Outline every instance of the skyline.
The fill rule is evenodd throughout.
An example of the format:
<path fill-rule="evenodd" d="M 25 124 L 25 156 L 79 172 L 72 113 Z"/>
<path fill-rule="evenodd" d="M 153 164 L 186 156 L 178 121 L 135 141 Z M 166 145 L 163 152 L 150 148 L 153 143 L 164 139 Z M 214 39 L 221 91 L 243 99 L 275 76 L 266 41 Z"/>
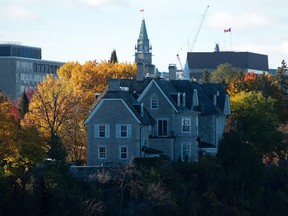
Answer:
<path fill-rule="evenodd" d="M 207 13 L 197 38 L 193 51 L 198 52 L 212 52 L 217 42 L 221 51 L 246 51 L 268 55 L 270 68 L 277 68 L 283 59 L 287 61 L 288 51 L 288 35 L 285 28 L 288 21 L 285 8 L 288 8 L 288 2 L 283 0 L 276 0 L 272 2 L 268 0 L 241 0 L 234 2 L 227 0 L 210 1 L 206 0 L 199 2 L 184 0 L 179 1 L 173 0 L 168 1 L 160 0 L 155 1 L 149 0 L 54 0 L 47 1 L 36 0 L 13 0 L 2 3 L 0 10 L 0 29 L 0 41 L 9 42 L 18 42 L 24 45 L 42 47 L 42 59 L 65 62 L 72 61 L 78 61 L 82 63 L 89 60 L 109 60 L 112 50 L 116 50 L 119 62 L 133 63 L 136 43 L 138 38 L 142 19 L 145 19 L 149 39 L 152 46 L 152 61 L 160 71 L 168 71 L 168 64 L 173 63 L 179 65 L 176 57 L 178 53 L 184 65 L 186 54 L 194 40 L 205 9 L 209 5 Z M 223 32 L 230 28 L 231 32 Z M 144 13 L 139 11 L 144 9 Z"/>

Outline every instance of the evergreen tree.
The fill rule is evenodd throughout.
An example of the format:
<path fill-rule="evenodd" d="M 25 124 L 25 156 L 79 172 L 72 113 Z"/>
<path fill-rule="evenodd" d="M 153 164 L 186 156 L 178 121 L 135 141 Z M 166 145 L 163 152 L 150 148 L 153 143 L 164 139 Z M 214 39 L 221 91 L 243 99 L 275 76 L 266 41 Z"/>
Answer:
<path fill-rule="evenodd" d="M 210 73 L 206 70 L 204 70 L 202 74 L 202 83 L 209 83 L 210 81 Z"/>
<path fill-rule="evenodd" d="M 63 162 L 65 162 L 67 156 L 67 152 L 65 147 L 60 138 L 57 134 L 52 134 L 50 139 L 48 143 L 49 143 L 50 147 L 49 151 L 48 152 L 48 158 L 58 161 Z"/>
<path fill-rule="evenodd" d="M 19 108 L 18 108 L 20 116 L 23 118 L 28 111 L 29 104 L 29 100 L 24 90 L 19 106 Z"/>
<path fill-rule="evenodd" d="M 284 59 L 281 63 L 281 67 L 279 67 L 276 74 L 277 76 L 278 84 L 278 88 L 280 91 L 282 95 L 282 99 L 286 108 L 288 108 L 288 75 L 286 73 L 287 69 L 287 65 Z"/>
<path fill-rule="evenodd" d="M 110 63 L 118 63 L 118 58 L 117 57 L 116 50 L 113 50 L 111 54 L 110 61 Z"/>

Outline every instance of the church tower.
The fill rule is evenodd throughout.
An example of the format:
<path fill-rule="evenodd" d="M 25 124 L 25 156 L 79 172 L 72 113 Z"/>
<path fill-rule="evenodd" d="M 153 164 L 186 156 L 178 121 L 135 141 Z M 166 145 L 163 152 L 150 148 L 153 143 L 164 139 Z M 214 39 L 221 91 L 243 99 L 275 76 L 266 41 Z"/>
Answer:
<path fill-rule="evenodd" d="M 143 18 L 141 25 L 139 37 L 137 41 L 137 45 L 135 47 L 135 62 L 137 65 L 141 65 L 140 69 L 138 66 L 138 75 L 140 72 L 141 80 L 143 76 L 155 77 L 154 76 L 155 67 L 156 66 L 152 65 L 152 53 L 151 51 L 152 49 L 149 43 L 149 41 L 146 26 L 145 21 Z M 143 70 L 144 71 L 139 71 L 139 70 Z"/>

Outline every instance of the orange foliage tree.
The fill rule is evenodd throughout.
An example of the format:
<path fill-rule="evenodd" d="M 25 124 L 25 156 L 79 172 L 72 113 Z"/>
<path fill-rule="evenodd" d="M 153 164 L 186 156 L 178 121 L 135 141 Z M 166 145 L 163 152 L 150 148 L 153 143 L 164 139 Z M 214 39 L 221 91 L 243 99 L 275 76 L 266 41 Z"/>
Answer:
<path fill-rule="evenodd" d="M 88 111 L 93 103 L 94 103 L 95 93 L 102 93 L 106 89 L 109 79 L 113 78 L 124 79 L 130 79 L 135 77 L 136 71 L 137 69 L 135 64 L 121 63 L 112 63 L 104 61 L 100 63 L 94 60 L 95 61 L 87 61 L 82 65 L 77 62 L 72 62 L 64 64 L 58 71 L 59 78 L 64 80 L 72 84 L 76 94 L 81 95 L 81 101 L 83 105 Z"/>

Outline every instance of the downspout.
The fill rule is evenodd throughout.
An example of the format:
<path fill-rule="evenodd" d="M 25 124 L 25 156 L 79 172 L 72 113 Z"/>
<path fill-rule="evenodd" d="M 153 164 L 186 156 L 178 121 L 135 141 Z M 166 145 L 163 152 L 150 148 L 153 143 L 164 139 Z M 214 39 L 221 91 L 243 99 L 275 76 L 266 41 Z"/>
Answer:
<path fill-rule="evenodd" d="M 141 154 L 142 150 L 141 146 L 142 142 L 142 128 L 146 126 L 144 124 L 141 128 L 141 124 L 140 123 L 139 134 L 140 138 L 139 139 L 139 152 L 140 150 L 139 155 L 140 159 L 142 155 Z"/>

